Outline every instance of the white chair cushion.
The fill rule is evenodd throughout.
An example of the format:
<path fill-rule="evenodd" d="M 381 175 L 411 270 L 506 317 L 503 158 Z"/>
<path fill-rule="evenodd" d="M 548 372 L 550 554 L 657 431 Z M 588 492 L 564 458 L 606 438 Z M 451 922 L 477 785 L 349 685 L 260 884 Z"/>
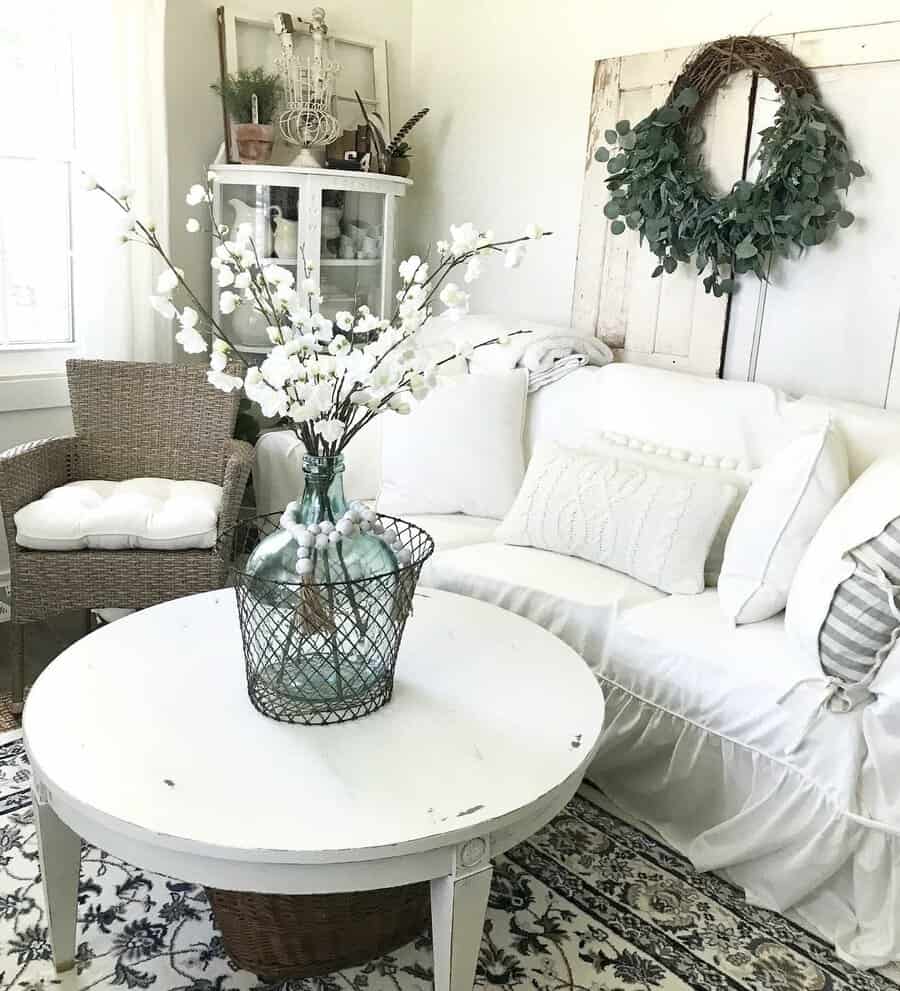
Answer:
<path fill-rule="evenodd" d="M 217 523 L 224 493 L 221 486 L 205 482 L 151 478 L 137 478 L 118 482 L 99 480 L 82 480 L 52 489 L 43 497 L 25 506 L 14 515 L 18 546 L 38 550 L 65 551 L 92 549 L 114 550 L 138 548 L 164 550 L 214 547 L 217 537 Z"/>

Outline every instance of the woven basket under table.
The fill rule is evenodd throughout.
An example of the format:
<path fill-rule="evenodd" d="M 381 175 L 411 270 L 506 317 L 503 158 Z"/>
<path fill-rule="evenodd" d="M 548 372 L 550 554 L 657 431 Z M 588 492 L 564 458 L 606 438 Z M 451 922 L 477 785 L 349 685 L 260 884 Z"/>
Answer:
<path fill-rule="evenodd" d="M 429 885 L 425 882 L 373 891 L 302 896 L 247 893 L 205 888 L 229 956 L 241 968 L 268 979 L 315 976 L 362 964 L 394 950 L 420 935 L 429 925 Z"/>

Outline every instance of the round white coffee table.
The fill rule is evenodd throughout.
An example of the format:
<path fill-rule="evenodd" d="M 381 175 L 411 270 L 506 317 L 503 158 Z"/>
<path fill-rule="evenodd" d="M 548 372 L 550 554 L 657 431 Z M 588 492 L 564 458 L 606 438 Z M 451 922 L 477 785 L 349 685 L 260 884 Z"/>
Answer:
<path fill-rule="evenodd" d="M 280 723 L 260 715 L 248 701 L 233 591 L 210 592 L 155 606 L 101 629 L 66 649 L 39 677 L 28 698 L 22 723 L 33 772 L 33 793 L 54 963 L 60 971 L 72 966 L 75 946 L 76 904 L 81 838 L 132 864 L 201 885 L 239 891 L 303 894 L 358 891 L 430 880 L 436 991 L 471 991 L 491 879 L 491 859 L 538 830 L 564 807 L 576 790 L 597 745 L 603 719 L 603 693 L 577 653 L 536 625 L 499 608 L 452 594 L 425 589 L 417 596 L 400 651 L 393 700 L 380 711 L 354 722 L 316 728 Z"/>

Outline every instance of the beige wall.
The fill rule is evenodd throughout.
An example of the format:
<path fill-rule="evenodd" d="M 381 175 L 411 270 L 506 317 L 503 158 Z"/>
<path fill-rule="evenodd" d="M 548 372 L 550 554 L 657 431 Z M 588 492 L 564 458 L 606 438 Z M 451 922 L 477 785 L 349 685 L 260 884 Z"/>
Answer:
<path fill-rule="evenodd" d="M 212 161 L 222 140 L 221 104 L 209 88 L 219 75 L 215 10 L 223 0 L 169 0 L 166 23 L 166 79 L 171 203 L 170 214 L 172 252 L 179 265 L 184 268 L 189 282 L 209 289 L 208 245 L 203 237 L 186 233 L 184 225 L 189 213 L 183 196 L 191 184 L 205 179 L 207 165 Z M 388 45 L 389 83 L 393 118 L 402 120 L 410 111 L 411 0 L 326 0 L 327 23 L 334 33 L 386 39 Z M 280 8 L 276 0 L 239 0 L 230 6 L 246 14 L 267 18 Z"/>
<path fill-rule="evenodd" d="M 413 0 L 412 75 L 415 103 L 431 105 L 432 112 L 415 133 L 414 189 L 408 214 L 414 224 L 410 234 L 418 244 L 439 237 L 450 223 L 468 220 L 492 228 L 497 234 L 518 233 L 526 222 L 535 221 L 557 232 L 553 238 L 534 247 L 531 260 L 521 270 L 477 283 L 472 308 L 505 310 L 512 314 L 568 323 L 573 285 L 587 123 L 595 59 L 700 43 L 733 33 L 759 32 L 769 34 L 887 21 L 900 16 L 897 0 L 860 0 L 852 5 L 840 0 L 747 0 L 739 5 L 697 0 L 680 3 L 656 0 L 559 0 L 551 5 L 541 0 Z"/>

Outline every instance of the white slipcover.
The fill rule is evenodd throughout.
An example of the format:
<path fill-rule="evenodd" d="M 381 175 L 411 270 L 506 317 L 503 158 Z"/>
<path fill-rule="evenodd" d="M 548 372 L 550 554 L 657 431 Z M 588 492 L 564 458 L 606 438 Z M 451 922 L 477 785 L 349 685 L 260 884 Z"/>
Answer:
<path fill-rule="evenodd" d="M 111 550 L 134 548 L 169 550 L 214 547 L 217 537 L 217 523 L 222 501 L 222 486 L 205 482 L 151 478 L 136 478 L 118 482 L 102 480 L 81 480 L 52 489 L 40 499 L 28 504 L 15 513 L 16 541 L 22 547 L 40 550 L 69 551 L 87 548 Z"/>

